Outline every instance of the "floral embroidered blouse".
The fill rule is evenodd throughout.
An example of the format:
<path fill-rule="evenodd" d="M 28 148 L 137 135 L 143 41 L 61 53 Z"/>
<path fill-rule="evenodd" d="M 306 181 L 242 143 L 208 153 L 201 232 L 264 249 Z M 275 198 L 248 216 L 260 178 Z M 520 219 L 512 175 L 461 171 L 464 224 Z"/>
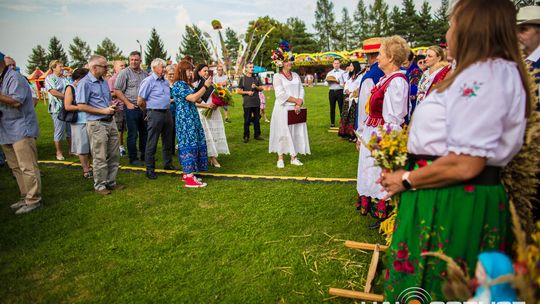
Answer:
<path fill-rule="evenodd" d="M 414 154 L 443 156 L 450 152 L 487 158 L 487 164 L 494 166 L 504 166 L 518 153 L 523 143 L 523 137 L 526 125 L 525 112 L 526 95 L 524 90 L 516 63 L 499 58 L 473 64 L 461 72 L 444 92 L 433 91 L 417 107 L 411 123 L 408 145 L 408 150 Z"/>

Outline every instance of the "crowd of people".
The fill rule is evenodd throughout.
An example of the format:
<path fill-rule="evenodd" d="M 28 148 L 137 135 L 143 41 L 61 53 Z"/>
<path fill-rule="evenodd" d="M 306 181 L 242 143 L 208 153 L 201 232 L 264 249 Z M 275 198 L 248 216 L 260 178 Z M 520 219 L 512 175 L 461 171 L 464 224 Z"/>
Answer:
<path fill-rule="evenodd" d="M 430 46 L 425 55 L 414 56 L 403 37 L 370 38 L 362 42 L 368 65 L 352 62 L 342 71 L 340 61 L 336 59 L 326 77 L 329 88 L 330 126 L 336 126 L 336 103 L 339 110 L 339 136 L 355 143 L 358 151 L 357 208 L 362 215 L 371 215 L 379 220 L 371 228 L 376 228 L 391 212 L 390 196 L 400 195 L 394 234 L 389 249 L 384 291 L 386 300 L 395 300 L 408 287 L 423 287 L 435 299 L 445 299 L 441 286 L 445 280 L 446 265 L 444 261 L 421 255 L 425 252 L 443 252 L 457 261 L 471 277 L 475 275 L 479 253 L 494 251 L 509 253 L 512 248 L 512 236 L 508 196 L 501 183 L 500 172 L 522 148 L 527 119 L 535 108 L 539 111 L 538 96 L 530 95 L 527 69 L 540 68 L 540 7 L 524 7 L 518 14 L 509 0 L 476 1 L 458 1 L 452 8 L 450 27 L 446 36 L 447 46 Z M 124 153 L 122 132 L 127 128 L 127 154 L 132 165 L 145 165 L 148 179 L 156 179 L 155 156 L 159 136 L 162 141 L 164 169 L 173 170 L 172 157 L 177 152 L 185 187 L 198 188 L 208 186 L 196 173 L 208 170 L 208 166 L 221 167 L 217 156 L 230 153 L 223 123 L 231 120 L 226 108 L 223 117 L 212 101 L 214 85 L 229 86 L 229 81 L 221 66 L 211 78 L 207 64 L 194 65 L 189 57 L 171 65 L 158 58 L 152 60 L 149 74 L 141 68 L 141 54 L 136 51 L 129 54 L 129 66 L 120 61 L 113 62 L 114 76 L 105 80 L 109 65 L 106 58 L 95 54 L 89 59 L 87 68 L 76 69 L 69 80 L 62 75 L 63 62 L 55 60 L 50 63 L 51 74 L 45 79 L 49 97 L 48 109 L 54 124 L 54 140 L 57 160 L 65 159 L 60 142 L 65 139 L 70 143 L 71 153 L 79 155 L 85 178 L 93 178 L 95 193 L 105 195 L 125 187 L 116 182 L 120 155 Z M 41 182 L 37 159 L 36 141 L 38 128 L 32 93 L 25 78 L 8 64 L 8 60 L 0 52 L 0 143 L 20 189 L 21 199 L 11 206 L 19 215 L 41 207 Z M 272 80 L 275 97 L 269 136 L 269 153 L 277 153 L 277 168 L 285 168 L 284 155 L 290 155 L 290 165 L 303 166 L 297 155 L 310 153 L 303 82 L 293 70 L 294 56 L 286 42 L 282 42 L 271 58 L 279 69 Z M 381 130 L 400 130 L 407 125 L 409 129 L 407 166 L 403 169 L 390 173 L 377 167 L 366 143 Z M 244 124 L 243 141 L 247 144 L 251 138 L 263 142 L 259 121 L 264 108 L 263 85 L 253 73 L 253 63 L 248 63 L 244 74 L 239 81 L 238 92 L 243 98 Z M 76 117 L 67 123 L 63 118 L 63 111 L 77 112 Z M 525 47 L 526 63 L 521 56 L 518 41 Z M 505 301 L 515 300 L 510 292 Z M 213 111 L 209 116 L 202 114 L 209 109 Z"/>

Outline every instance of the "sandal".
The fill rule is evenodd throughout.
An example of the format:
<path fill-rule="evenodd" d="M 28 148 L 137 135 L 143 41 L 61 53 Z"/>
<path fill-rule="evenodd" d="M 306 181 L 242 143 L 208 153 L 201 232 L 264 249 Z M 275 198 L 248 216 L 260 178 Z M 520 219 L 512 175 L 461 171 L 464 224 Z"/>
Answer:
<path fill-rule="evenodd" d="M 86 178 L 91 179 L 89 178 L 93 178 L 93 171 L 91 170 L 88 171 L 83 173 L 83 177 Z"/>

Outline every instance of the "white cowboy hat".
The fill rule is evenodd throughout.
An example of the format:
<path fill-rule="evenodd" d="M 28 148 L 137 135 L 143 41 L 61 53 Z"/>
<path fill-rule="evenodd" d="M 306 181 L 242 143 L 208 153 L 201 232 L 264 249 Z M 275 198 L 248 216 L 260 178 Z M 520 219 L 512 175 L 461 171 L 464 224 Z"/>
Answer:
<path fill-rule="evenodd" d="M 517 23 L 518 25 L 525 24 L 535 24 L 540 25 L 540 6 L 527 6 L 520 8 L 518 13 L 517 16 Z"/>

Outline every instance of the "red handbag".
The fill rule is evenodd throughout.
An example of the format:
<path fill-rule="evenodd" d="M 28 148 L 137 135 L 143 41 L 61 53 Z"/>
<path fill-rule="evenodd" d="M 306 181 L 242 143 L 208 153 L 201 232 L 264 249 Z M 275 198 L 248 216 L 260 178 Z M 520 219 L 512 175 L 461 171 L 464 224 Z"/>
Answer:
<path fill-rule="evenodd" d="M 301 108 L 299 113 L 298 114 L 293 110 L 289 110 L 288 113 L 288 125 L 290 125 L 302 123 L 306 123 L 307 119 L 307 109 L 305 108 Z"/>

